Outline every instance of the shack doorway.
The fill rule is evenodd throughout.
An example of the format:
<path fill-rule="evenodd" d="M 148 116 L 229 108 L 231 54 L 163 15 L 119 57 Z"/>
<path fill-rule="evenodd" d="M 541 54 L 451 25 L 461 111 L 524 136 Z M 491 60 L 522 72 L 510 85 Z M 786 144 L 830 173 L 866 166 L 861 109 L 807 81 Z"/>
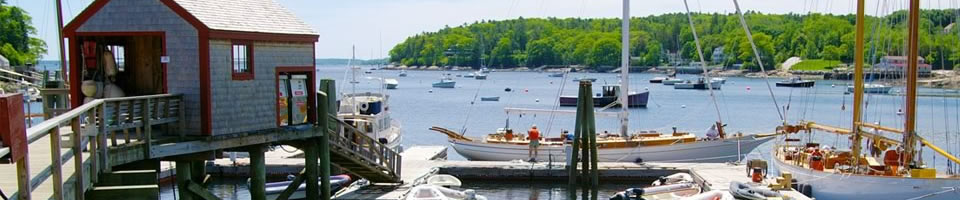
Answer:
<path fill-rule="evenodd" d="M 166 65 L 165 48 L 163 32 L 152 32 L 144 33 L 138 32 L 136 33 L 92 33 L 88 34 L 78 33 L 77 42 L 79 49 L 81 73 L 81 90 L 84 97 L 84 103 L 93 99 L 161 94 L 166 93 Z"/>

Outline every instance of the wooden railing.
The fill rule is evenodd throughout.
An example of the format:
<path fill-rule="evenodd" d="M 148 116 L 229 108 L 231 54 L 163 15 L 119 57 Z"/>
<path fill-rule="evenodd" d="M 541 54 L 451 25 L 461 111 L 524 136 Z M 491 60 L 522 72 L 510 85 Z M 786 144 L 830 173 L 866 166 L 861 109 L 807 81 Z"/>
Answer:
<path fill-rule="evenodd" d="M 388 175 L 399 178 L 401 171 L 401 165 L 402 159 L 399 153 L 379 142 L 375 139 L 368 136 L 363 132 L 358 130 L 346 122 L 336 118 L 331 115 L 337 122 L 337 130 L 343 130 L 336 132 L 328 138 L 331 145 L 336 145 L 346 149 L 350 149 L 354 153 L 361 155 L 361 159 L 373 164 L 377 164 L 387 170 Z"/>
<path fill-rule="evenodd" d="M 97 182 L 99 173 L 112 171 L 108 153 L 110 148 L 128 147 L 142 144 L 148 155 L 151 144 L 152 125 L 179 123 L 179 130 L 183 127 L 184 104 L 182 102 L 182 95 L 163 94 L 157 95 L 102 99 L 94 100 L 34 126 L 26 130 L 28 143 L 33 143 L 49 135 L 50 145 L 51 163 L 35 177 L 31 178 L 28 169 L 18 169 L 19 190 L 12 199 L 19 195 L 21 199 L 30 199 L 30 193 L 48 178 L 53 177 L 53 199 L 64 199 L 66 194 L 74 194 L 68 199 L 82 199 L 85 191 Z M 74 160 L 74 172 L 71 180 L 63 181 L 63 163 Z M 126 132 L 131 129 L 135 129 L 139 136 L 131 137 L 128 133 L 122 136 L 123 142 L 118 144 L 116 131 Z M 88 150 L 90 158 L 87 162 L 83 160 L 83 150 Z M 10 149 L 0 149 L 0 157 L 8 154 Z M 70 127 L 68 134 L 62 134 L 62 127 Z M 70 142 L 65 145 L 60 142 L 66 136 Z M 70 148 L 65 152 L 61 152 L 61 148 Z M 28 152 L 39 152 L 43 149 L 37 149 Z M 106 143 L 109 137 L 112 144 Z M 24 160 L 29 164 L 29 159 Z"/>

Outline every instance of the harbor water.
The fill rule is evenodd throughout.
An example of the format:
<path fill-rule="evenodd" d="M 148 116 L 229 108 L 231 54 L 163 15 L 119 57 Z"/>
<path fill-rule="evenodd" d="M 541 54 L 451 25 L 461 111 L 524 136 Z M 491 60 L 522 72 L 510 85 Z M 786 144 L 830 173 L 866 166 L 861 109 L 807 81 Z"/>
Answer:
<path fill-rule="evenodd" d="M 481 137 L 505 126 L 523 132 L 535 123 L 546 137 L 558 137 L 561 130 L 573 129 L 575 116 L 567 114 L 506 115 L 505 107 L 553 109 L 559 95 L 576 95 L 577 83 L 572 79 L 582 77 L 597 78 L 594 91 L 598 91 L 601 85 L 618 83 L 618 75 L 611 73 L 569 73 L 566 78 L 548 77 L 549 73 L 527 72 L 491 72 L 485 81 L 456 76 L 473 72 L 467 71 L 407 71 L 408 77 L 398 77 L 399 71 L 379 70 L 363 73 L 371 66 L 365 66 L 356 75 L 358 84 L 348 84 L 352 79 L 348 66 L 318 66 L 317 77 L 337 80 L 338 93 L 367 92 L 384 92 L 390 95 L 390 112 L 402 125 L 404 133 L 403 145 L 407 147 L 422 145 L 448 145 L 446 135 L 428 130 L 433 125 L 464 132 L 467 137 Z M 770 133 L 785 121 L 792 123 L 805 120 L 842 127 L 851 127 L 852 95 L 844 94 L 849 81 L 818 80 L 814 88 L 773 88 L 776 104 L 772 99 L 765 79 L 729 77 L 721 90 L 714 91 L 717 109 L 707 90 L 676 90 L 671 86 L 649 83 L 648 79 L 663 75 L 634 73 L 630 77 L 630 91 L 650 91 L 649 105 L 645 108 L 629 108 L 629 126 L 631 131 L 646 130 L 669 132 L 674 128 L 701 136 L 716 120 L 722 120 L 728 133 L 741 132 L 745 134 Z M 960 128 L 960 98 L 946 97 L 960 95 L 956 90 L 922 89 L 918 104 L 918 130 L 922 136 L 953 152 L 960 152 L 957 133 Z M 505 182 L 490 180 L 466 180 L 464 188 L 475 189 L 478 193 L 494 199 L 566 199 L 566 185 L 535 182 Z M 866 95 L 863 121 L 901 128 L 904 116 L 897 114 L 903 103 L 903 97 L 894 95 Z M 245 179 L 228 179 L 218 179 L 207 187 L 223 199 L 249 199 L 249 194 Z M 830 133 L 816 133 L 809 136 L 825 145 L 845 149 L 850 146 L 846 139 Z M 609 195 L 627 188 L 647 185 L 650 181 L 639 181 L 635 183 L 606 183 L 600 189 L 600 195 Z M 746 154 L 746 159 L 769 159 L 771 150 L 776 142 L 769 142 Z M 618 132 L 619 122 L 617 118 L 597 118 L 598 131 Z M 927 149 L 923 153 L 926 163 L 944 170 L 946 162 Z M 440 80 L 446 73 L 457 82 L 454 89 L 432 88 L 431 84 Z M 384 78 L 398 79 L 399 87 L 393 90 L 382 89 L 380 81 Z M 173 186 L 167 185 L 160 190 L 163 199 L 172 199 L 175 193 Z M 466 160 L 450 148 L 447 155 L 449 160 Z M 500 97 L 499 101 L 480 101 L 480 97 Z M 696 79 L 697 75 L 680 75 L 679 78 Z M 771 86 L 782 79 L 772 78 L 768 81 Z M 574 110 L 574 107 L 558 107 L 564 110 Z M 619 107 L 606 111 L 617 112 Z M 888 137 L 899 138 L 898 134 Z"/>

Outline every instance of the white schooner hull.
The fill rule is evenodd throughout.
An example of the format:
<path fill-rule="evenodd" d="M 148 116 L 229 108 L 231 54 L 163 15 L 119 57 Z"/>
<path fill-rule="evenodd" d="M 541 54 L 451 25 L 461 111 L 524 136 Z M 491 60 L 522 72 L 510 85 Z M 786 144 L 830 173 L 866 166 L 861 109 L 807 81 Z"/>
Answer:
<path fill-rule="evenodd" d="M 723 140 L 709 141 L 701 141 L 669 145 L 663 145 L 644 147 L 616 148 L 608 148 L 598 149 L 599 162 L 709 162 L 716 163 L 737 161 L 738 147 L 737 137 Z M 497 161 L 528 160 L 528 145 L 486 143 L 466 141 L 451 139 L 451 146 L 461 155 L 470 160 L 479 161 Z M 568 145 L 541 145 L 536 160 L 543 162 L 549 161 L 560 162 L 567 160 L 565 150 Z M 765 142 L 770 140 L 774 137 L 756 138 L 747 136 L 740 139 L 739 153 L 746 154 Z"/>
<path fill-rule="evenodd" d="M 915 198 L 925 200 L 955 200 L 960 199 L 960 179 L 928 179 L 897 177 L 871 176 L 863 175 L 838 174 L 813 170 L 796 166 L 786 163 L 779 159 L 773 158 L 776 167 L 782 172 L 790 172 L 799 183 L 810 185 L 813 197 L 819 200 L 871 199 L 875 200 L 894 199 L 899 200 Z M 948 191 L 956 188 L 959 190 Z"/>

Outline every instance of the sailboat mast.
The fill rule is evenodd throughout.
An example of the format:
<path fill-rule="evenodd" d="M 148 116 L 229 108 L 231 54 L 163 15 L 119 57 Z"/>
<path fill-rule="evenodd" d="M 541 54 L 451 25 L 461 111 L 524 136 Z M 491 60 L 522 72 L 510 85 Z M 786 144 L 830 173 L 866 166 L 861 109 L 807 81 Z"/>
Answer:
<path fill-rule="evenodd" d="M 905 122 L 903 138 L 904 156 L 910 159 L 905 164 L 912 164 L 916 160 L 914 155 L 916 139 L 916 134 L 915 130 L 917 90 L 918 40 L 918 26 L 920 9 L 919 6 L 919 0 L 911 0 L 910 4 L 908 28 L 908 63 L 907 70 L 905 112 Z"/>
<path fill-rule="evenodd" d="M 864 0 L 858 0 L 857 3 L 856 28 L 855 33 L 855 60 L 854 91 L 853 113 L 852 128 L 853 135 L 852 158 L 853 163 L 859 163 L 858 159 L 861 153 L 861 142 L 862 138 L 860 126 L 862 117 L 862 107 L 864 83 L 863 76 L 863 64 L 864 57 L 863 53 L 864 45 L 864 15 L 865 5 Z"/>
<path fill-rule="evenodd" d="M 55 0 L 56 7 L 57 13 L 58 29 L 57 33 L 58 33 L 59 50 L 60 55 L 61 75 L 65 84 L 70 82 L 67 79 L 67 65 L 65 51 L 63 33 L 63 24 L 62 9 L 61 0 Z M 80 97 L 74 97 L 77 98 L 82 98 Z"/>
<path fill-rule="evenodd" d="M 620 133 L 623 137 L 628 135 L 628 131 L 629 87 L 629 73 L 630 59 L 629 48 L 630 50 L 629 41 L 630 22 L 629 5 L 629 0 L 623 0 L 623 12 L 621 30 L 622 34 L 621 55 L 621 67 L 620 94 L 619 98 L 621 106 L 621 113 L 620 118 L 621 124 Z"/>

